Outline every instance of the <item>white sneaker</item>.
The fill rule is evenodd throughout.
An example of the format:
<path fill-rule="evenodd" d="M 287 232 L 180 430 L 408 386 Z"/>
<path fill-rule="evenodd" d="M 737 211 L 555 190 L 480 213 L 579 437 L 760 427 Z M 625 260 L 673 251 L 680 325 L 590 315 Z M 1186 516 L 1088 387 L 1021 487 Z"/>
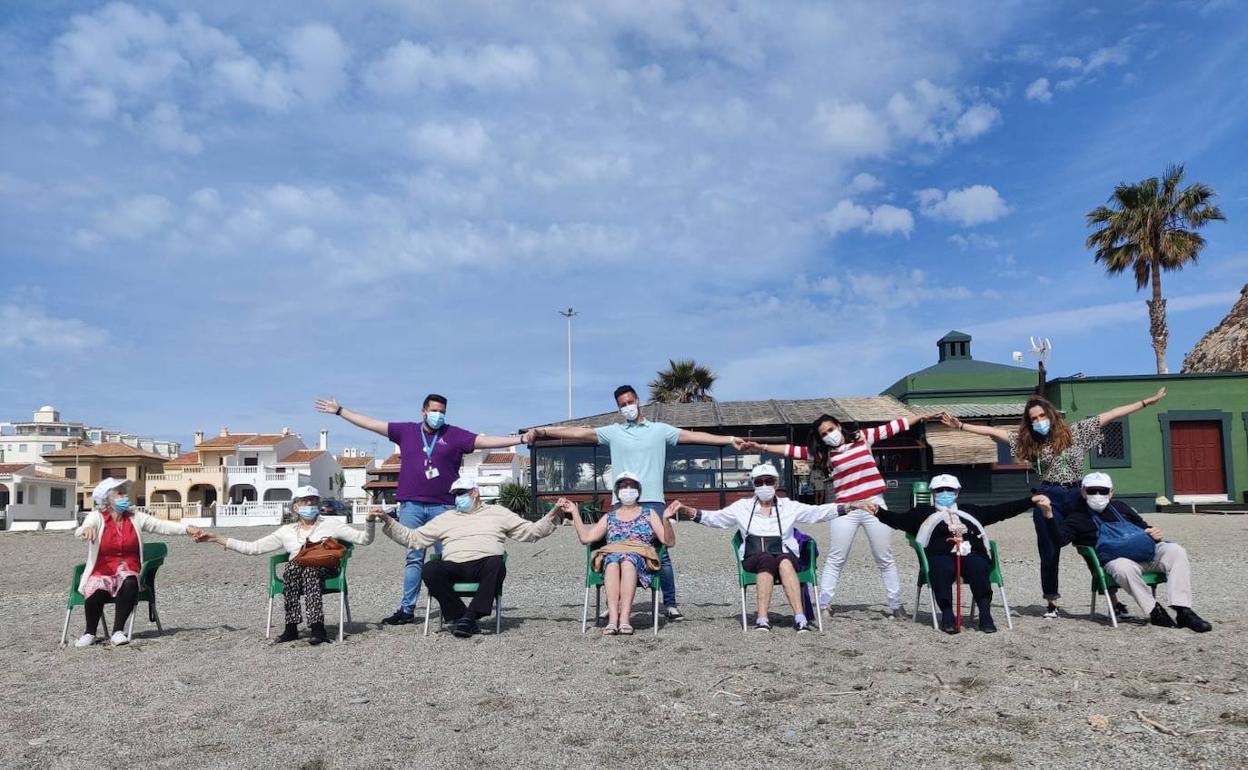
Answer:
<path fill-rule="evenodd" d="M 110 641 L 112 645 L 117 646 L 128 644 L 130 640 L 124 631 L 118 630 L 111 635 Z"/>
<path fill-rule="evenodd" d="M 84 648 L 93 645 L 96 641 L 96 635 L 87 633 L 89 634 L 84 634 L 78 638 L 74 644 L 75 647 L 80 648 Z"/>

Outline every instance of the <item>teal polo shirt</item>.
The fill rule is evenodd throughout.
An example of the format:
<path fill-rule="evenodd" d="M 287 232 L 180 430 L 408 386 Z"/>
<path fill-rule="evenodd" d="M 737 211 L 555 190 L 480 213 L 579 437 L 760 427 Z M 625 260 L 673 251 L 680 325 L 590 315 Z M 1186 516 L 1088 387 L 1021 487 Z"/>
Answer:
<path fill-rule="evenodd" d="M 677 445 L 681 429 L 664 423 L 641 420 L 634 423 L 622 422 L 596 429 L 598 445 L 608 445 L 611 455 L 612 485 L 619 474 L 626 471 L 636 474 L 640 478 L 641 488 L 640 501 L 663 504 L 664 500 L 664 473 L 666 462 L 666 447 Z"/>

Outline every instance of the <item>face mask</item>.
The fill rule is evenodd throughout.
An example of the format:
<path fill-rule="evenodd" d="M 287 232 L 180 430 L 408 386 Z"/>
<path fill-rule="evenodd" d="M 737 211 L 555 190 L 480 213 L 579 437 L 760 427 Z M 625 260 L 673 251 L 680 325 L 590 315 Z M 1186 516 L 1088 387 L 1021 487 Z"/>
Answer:
<path fill-rule="evenodd" d="M 298 506 L 295 510 L 296 514 L 301 518 L 305 520 L 310 520 L 316 518 L 320 510 L 315 506 Z"/>
<path fill-rule="evenodd" d="M 1090 509 L 1098 513 L 1104 511 L 1107 507 L 1111 498 L 1109 495 L 1089 495 L 1085 498 Z"/>
<path fill-rule="evenodd" d="M 627 487 L 618 490 L 617 496 L 620 502 L 625 505 L 633 505 L 638 499 L 640 493 L 638 489 Z"/>
<path fill-rule="evenodd" d="M 1047 436 L 1050 430 L 1051 425 L 1049 419 L 1043 418 L 1044 419 L 1037 420 L 1033 422 L 1033 429 L 1035 433 L 1041 436 Z"/>
<path fill-rule="evenodd" d="M 639 415 L 639 407 L 635 404 L 630 404 L 620 408 L 620 412 L 625 419 L 630 422 L 635 421 Z"/>
<path fill-rule="evenodd" d="M 839 429 L 835 429 L 822 437 L 823 444 L 833 448 L 838 447 L 843 443 L 843 434 Z"/>
<path fill-rule="evenodd" d="M 462 513 L 466 513 L 471 511 L 473 507 L 473 502 L 470 494 L 462 494 L 455 497 L 455 506 L 457 510 Z"/>
<path fill-rule="evenodd" d="M 763 485 L 755 488 L 755 493 L 759 501 L 766 503 L 766 502 L 770 502 L 776 497 L 776 487 L 772 485 Z"/>
<path fill-rule="evenodd" d="M 440 411 L 431 411 L 426 413 L 426 421 L 431 429 L 436 430 L 442 427 L 445 423 L 445 414 Z"/>
<path fill-rule="evenodd" d="M 942 508 L 948 508 L 953 507 L 956 502 L 957 497 L 957 493 L 953 492 L 939 492 L 934 495 L 934 501 L 936 506 Z"/>
<path fill-rule="evenodd" d="M 112 510 L 120 514 L 127 512 L 130 508 L 130 501 L 128 497 L 121 497 L 113 501 L 111 506 Z"/>

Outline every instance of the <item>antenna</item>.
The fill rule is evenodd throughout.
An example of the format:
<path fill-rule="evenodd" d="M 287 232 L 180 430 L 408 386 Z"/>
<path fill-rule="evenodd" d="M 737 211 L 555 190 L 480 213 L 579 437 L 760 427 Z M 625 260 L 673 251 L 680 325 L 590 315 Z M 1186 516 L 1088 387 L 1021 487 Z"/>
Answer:
<path fill-rule="evenodd" d="M 1038 382 L 1036 390 L 1037 395 L 1043 396 L 1045 391 L 1045 387 L 1047 376 L 1046 370 L 1050 352 L 1052 351 L 1052 345 L 1050 339 L 1043 337 L 1033 337 L 1029 338 L 1031 346 L 1031 352 L 1037 357 L 1038 365 Z"/>

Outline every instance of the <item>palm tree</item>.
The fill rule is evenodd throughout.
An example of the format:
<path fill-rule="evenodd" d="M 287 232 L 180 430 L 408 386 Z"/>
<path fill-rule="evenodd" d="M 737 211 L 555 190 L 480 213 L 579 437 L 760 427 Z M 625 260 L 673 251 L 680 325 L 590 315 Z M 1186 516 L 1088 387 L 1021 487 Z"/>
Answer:
<path fill-rule="evenodd" d="M 658 372 L 655 380 L 650 383 L 650 400 L 654 402 L 667 403 L 685 403 L 713 401 L 710 391 L 717 376 L 709 369 L 699 365 L 692 359 L 681 360 L 669 360 L 669 368 Z"/>
<path fill-rule="evenodd" d="M 1179 190 L 1185 169 L 1181 164 L 1167 167 L 1163 179 L 1152 177 L 1135 184 L 1120 183 L 1115 189 L 1108 206 L 1100 206 L 1087 214 L 1087 226 L 1100 228 L 1087 237 L 1086 248 L 1095 250 L 1094 261 L 1105 264 L 1108 274 L 1115 275 L 1130 269 L 1134 274 L 1138 291 L 1151 283 L 1152 299 L 1147 302 L 1158 374 L 1169 373 L 1165 358 L 1168 336 L 1165 308 L 1166 302 L 1161 293 L 1161 272 L 1182 269 L 1186 264 L 1196 262 L 1206 240 L 1195 231 L 1211 221 L 1226 219 L 1220 209 L 1211 202 L 1216 193 L 1208 186 L 1197 182 Z"/>

